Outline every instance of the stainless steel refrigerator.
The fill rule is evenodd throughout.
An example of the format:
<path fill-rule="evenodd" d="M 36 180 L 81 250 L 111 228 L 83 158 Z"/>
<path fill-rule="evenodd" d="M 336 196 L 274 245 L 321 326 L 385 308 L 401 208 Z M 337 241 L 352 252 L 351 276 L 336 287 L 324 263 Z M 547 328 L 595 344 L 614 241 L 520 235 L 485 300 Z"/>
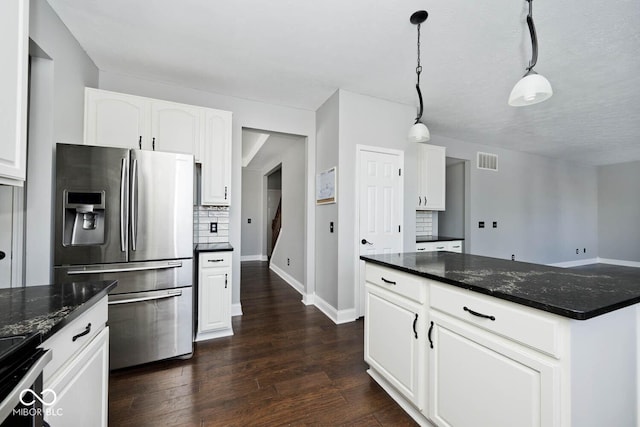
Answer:
<path fill-rule="evenodd" d="M 109 295 L 108 321 L 110 328 L 110 369 L 116 369 L 178 356 L 190 357 L 193 349 L 193 156 L 189 155 L 140 150 L 58 143 L 56 147 L 56 192 L 54 269 L 56 282 L 76 282 L 94 280 L 118 279 L 118 285 Z"/>

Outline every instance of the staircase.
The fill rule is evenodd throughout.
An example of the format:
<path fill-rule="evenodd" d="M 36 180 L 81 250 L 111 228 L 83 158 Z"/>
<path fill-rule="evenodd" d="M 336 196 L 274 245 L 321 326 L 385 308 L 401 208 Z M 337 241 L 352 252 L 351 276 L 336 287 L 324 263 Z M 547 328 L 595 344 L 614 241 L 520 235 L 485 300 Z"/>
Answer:
<path fill-rule="evenodd" d="M 271 253 L 275 247 L 281 228 L 281 207 L 282 199 L 280 199 L 271 227 L 272 229 L 272 242 Z"/>

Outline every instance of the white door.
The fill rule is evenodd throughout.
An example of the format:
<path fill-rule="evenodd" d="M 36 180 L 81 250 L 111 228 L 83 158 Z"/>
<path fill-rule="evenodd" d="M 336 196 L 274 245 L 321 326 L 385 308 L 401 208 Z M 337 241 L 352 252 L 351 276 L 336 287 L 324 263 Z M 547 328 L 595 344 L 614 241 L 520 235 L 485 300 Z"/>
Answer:
<path fill-rule="evenodd" d="M 358 184 L 359 212 L 359 232 L 358 239 L 359 255 L 364 255 L 401 252 L 403 245 L 402 231 L 403 225 L 403 152 L 395 150 L 374 151 L 375 148 L 361 148 L 358 153 L 359 157 Z M 365 288 L 364 283 L 364 262 L 358 261 L 358 267 L 356 271 L 359 294 L 359 300 L 358 315 L 364 315 Z"/>
<path fill-rule="evenodd" d="M 0 288 L 6 288 L 11 287 L 12 249 L 13 209 L 13 198 L 12 187 L 0 185 Z"/>

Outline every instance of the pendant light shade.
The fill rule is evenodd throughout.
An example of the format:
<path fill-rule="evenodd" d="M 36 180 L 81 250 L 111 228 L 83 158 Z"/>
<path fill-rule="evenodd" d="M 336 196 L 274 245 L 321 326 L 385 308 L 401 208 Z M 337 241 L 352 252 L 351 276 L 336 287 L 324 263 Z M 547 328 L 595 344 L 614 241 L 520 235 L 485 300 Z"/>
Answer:
<path fill-rule="evenodd" d="M 416 73 L 417 77 L 416 86 L 415 85 L 419 101 L 419 111 L 414 124 L 409 130 L 408 139 L 411 142 L 426 142 L 430 140 L 430 133 L 426 125 L 420 122 L 423 112 L 423 103 L 422 94 L 420 88 L 420 74 L 422 70 L 420 62 L 420 25 L 427 20 L 428 14 L 425 10 L 420 10 L 412 14 L 410 18 L 410 22 L 415 25 L 417 25 L 417 62 Z"/>
<path fill-rule="evenodd" d="M 512 90 L 508 100 L 509 105 L 515 107 L 535 104 L 546 100 L 552 96 L 553 91 L 549 82 L 545 77 L 534 72 L 531 72 L 518 81 Z"/>
<path fill-rule="evenodd" d="M 533 67 L 537 64 L 538 48 L 537 37 L 532 15 L 532 0 L 526 0 L 529 4 L 529 11 L 527 17 L 527 22 L 531 38 L 532 46 L 532 57 L 524 75 L 515 85 L 510 94 L 508 104 L 515 107 L 531 105 L 544 101 L 551 97 L 553 93 L 550 83 L 545 77 L 533 71 Z"/>
<path fill-rule="evenodd" d="M 426 125 L 422 123 L 416 123 L 411 127 L 409 131 L 408 138 L 410 142 L 416 142 L 420 143 L 422 142 L 426 142 L 430 140 L 430 133 Z"/>

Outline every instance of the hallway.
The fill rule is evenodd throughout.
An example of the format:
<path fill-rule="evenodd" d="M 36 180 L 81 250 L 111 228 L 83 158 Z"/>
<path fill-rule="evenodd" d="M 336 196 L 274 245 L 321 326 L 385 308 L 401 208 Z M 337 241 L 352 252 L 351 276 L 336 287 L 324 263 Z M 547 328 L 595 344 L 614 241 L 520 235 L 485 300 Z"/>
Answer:
<path fill-rule="evenodd" d="M 267 262 L 242 262 L 241 298 L 244 315 L 233 318 L 234 336 L 196 344 L 194 358 L 184 361 L 169 361 L 112 373 L 110 380 L 110 396 L 109 419 L 112 426 L 178 425 L 191 426 L 305 425 L 391 426 L 415 425 L 399 406 L 368 376 L 363 358 L 363 320 L 337 326 L 315 307 L 303 305 L 299 294 L 268 269 Z"/>

